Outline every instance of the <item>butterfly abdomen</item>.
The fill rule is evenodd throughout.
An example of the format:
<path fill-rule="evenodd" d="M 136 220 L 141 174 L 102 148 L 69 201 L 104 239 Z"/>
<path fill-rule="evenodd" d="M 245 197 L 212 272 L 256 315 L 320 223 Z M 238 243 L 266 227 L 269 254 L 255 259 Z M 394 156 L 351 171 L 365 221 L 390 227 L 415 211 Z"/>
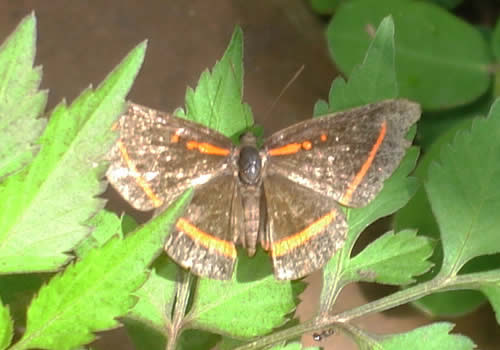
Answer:
<path fill-rule="evenodd" d="M 262 188 L 260 184 L 256 186 L 246 185 L 240 185 L 240 192 L 243 210 L 243 230 L 242 237 L 240 237 L 241 244 L 246 248 L 249 256 L 254 255 L 258 239 L 259 231 L 261 224 L 261 211 L 260 209 Z"/>

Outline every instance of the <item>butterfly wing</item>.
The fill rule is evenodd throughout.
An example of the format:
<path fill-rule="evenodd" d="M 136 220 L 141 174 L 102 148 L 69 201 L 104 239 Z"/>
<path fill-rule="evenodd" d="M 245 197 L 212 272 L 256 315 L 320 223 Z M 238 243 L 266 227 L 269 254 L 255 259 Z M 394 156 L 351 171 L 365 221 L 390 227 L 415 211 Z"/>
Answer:
<path fill-rule="evenodd" d="M 179 218 L 173 231 L 169 236 L 165 245 L 165 250 L 170 257 L 183 267 L 189 269 L 198 276 L 222 280 L 226 280 L 231 278 L 237 253 L 234 242 L 238 233 L 235 229 L 236 219 L 241 219 L 241 212 L 237 210 L 238 193 L 235 189 L 236 183 L 234 175 L 227 175 L 217 177 L 197 189 L 191 202 L 183 216 Z"/>
<path fill-rule="evenodd" d="M 135 104 L 130 103 L 127 111 L 114 126 L 119 132 L 119 138 L 108 155 L 110 166 L 106 174 L 109 181 L 112 185 L 131 205 L 140 210 L 147 210 L 166 206 L 182 193 L 189 187 L 196 187 L 206 183 L 218 175 L 231 172 L 232 160 L 234 153 L 234 147 L 230 139 L 215 131 L 193 122 L 174 117 L 168 114 Z"/>
<path fill-rule="evenodd" d="M 268 175 L 263 180 L 267 209 L 267 224 L 266 231 L 261 245 L 270 252 L 273 264 L 275 276 L 279 279 L 297 279 L 307 275 L 323 267 L 336 251 L 342 247 L 345 241 L 347 233 L 347 224 L 344 214 L 335 201 L 331 198 L 316 193 L 280 175 Z"/>
<path fill-rule="evenodd" d="M 385 179 L 390 176 L 398 165 L 410 143 L 405 137 L 409 129 L 420 117 L 420 108 L 418 104 L 402 99 L 384 101 L 301 122 L 274 134 L 264 142 L 263 154 L 266 164 L 265 174 L 277 174 L 314 191 L 332 198 L 344 205 L 355 207 L 364 206 L 379 192 Z"/>

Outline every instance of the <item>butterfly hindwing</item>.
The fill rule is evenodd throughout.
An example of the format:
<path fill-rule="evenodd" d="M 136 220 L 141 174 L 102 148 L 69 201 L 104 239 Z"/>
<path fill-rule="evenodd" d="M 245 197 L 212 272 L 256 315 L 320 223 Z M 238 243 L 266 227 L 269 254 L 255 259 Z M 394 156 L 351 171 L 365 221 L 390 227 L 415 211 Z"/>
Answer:
<path fill-rule="evenodd" d="M 126 200 L 137 209 L 142 210 L 165 207 L 189 187 L 196 187 L 205 183 L 216 176 L 231 172 L 232 158 L 234 151 L 234 147 L 230 139 L 215 131 L 193 122 L 171 116 L 171 115 L 142 106 L 130 103 L 127 112 L 121 116 L 115 126 L 119 134 L 119 138 L 108 155 L 110 166 L 106 175 L 109 181 Z"/>
<path fill-rule="evenodd" d="M 165 245 L 165 250 L 170 257 L 183 267 L 189 269 L 198 276 L 219 279 L 231 279 L 235 261 L 237 255 L 235 245 L 236 236 L 234 216 L 241 217 L 241 211 L 233 212 L 234 203 L 238 200 L 235 188 L 236 182 L 233 175 L 217 176 L 206 184 L 197 189 L 190 204 L 184 214 L 178 220 Z"/>
<path fill-rule="evenodd" d="M 335 252 L 343 246 L 347 232 L 347 223 L 343 212 L 333 199 L 320 195 L 280 175 L 268 175 L 263 180 L 267 204 L 267 230 L 262 242 L 262 246 L 269 250 L 273 264 L 275 276 L 279 279 L 298 279 L 322 267 L 331 257 Z"/>
<path fill-rule="evenodd" d="M 266 174 L 279 174 L 316 192 L 332 198 L 344 205 L 356 207 L 366 205 L 381 189 L 384 181 L 397 167 L 410 143 L 404 138 L 410 126 L 416 122 L 420 115 L 420 108 L 418 104 L 405 100 L 389 100 L 356 108 L 301 122 L 276 133 L 265 141 L 263 152 L 268 162 L 266 170 Z"/>

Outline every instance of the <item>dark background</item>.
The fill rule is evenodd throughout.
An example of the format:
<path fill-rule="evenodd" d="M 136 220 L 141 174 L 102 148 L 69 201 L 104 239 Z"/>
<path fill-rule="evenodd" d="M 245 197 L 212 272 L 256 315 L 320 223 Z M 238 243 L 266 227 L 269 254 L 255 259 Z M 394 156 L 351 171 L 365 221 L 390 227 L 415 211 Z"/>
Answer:
<path fill-rule="evenodd" d="M 331 82 L 337 73 L 327 51 L 324 31 L 326 22 L 310 11 L 305 1 L 267 0 L 221 0 L 217 1 L 197 0 L 119 0 L 107 1 L 63 0 L 41 1 L 1 0 L 0 5 L 0 42 L 12 31 L 22 18 L 34 10 L 38 20 L 37 64 L 43 65 L 43 88 L 50 89 L 49 110 L 65 97 L 69 103 L 89 84 L 97 85 L 132 48 L 144 39 L 149 39 L 147 55 L 141 72 L 129 96 L 134 102 L 170 112 L 183 104 L 186 86 L 195 86 L 201 72 L 222 56 L 236 24 L 244 30 L 245 82 L 244 98 L 252 108 L 256 122 L 264 126 L 266 135 L 300 120 L 311 117 L 314 103 L 320 98 L 326 99 Z M 409 306 L 404 306 L 395 310 L 358 319 L 358 325 L 370 332 L 383 333 L 407 331 L 430 321 Z M 491 308 L 484 307 L 468 317 L 451 321 L 459 324 L 454 330 L 468 334 L 482 349 L 497 349 L 500 343 L 497 326 Z M 381 297 L 394 289 L 374 285 L 356 285 L 345 288 L 337 304 L 339 310 L 348 309 L 370 299 Z M 320 274 L 309 277 L 311 284 L 302 297 L 303 302 L 298 309 L 299 316 L 304 319 L 312 315 L 317 304 L 320 285 Z M 118 329 L 104 335 L 95 345 L 100 349 L 131 349 L 128 339 Z M 357 349 L 349 339 L 338 335 L 332 336 L 320 344 L 314 343 L 308 334 L 302 340 L 309 345 L 321 345 L 328 349 Z M 303 64 L 305 69 L 271 111 L 270 108 L 282 89 Z M 370 240 L 365 233 L 362 240 Z"/>

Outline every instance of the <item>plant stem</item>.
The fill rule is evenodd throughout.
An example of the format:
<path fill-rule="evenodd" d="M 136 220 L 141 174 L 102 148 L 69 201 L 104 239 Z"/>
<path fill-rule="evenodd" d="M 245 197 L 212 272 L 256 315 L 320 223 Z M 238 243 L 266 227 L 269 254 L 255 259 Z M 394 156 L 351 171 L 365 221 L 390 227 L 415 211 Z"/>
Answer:
<path fill-rule="evenodd" d="M 305 333 L 330 328 L 337 328 L 345 331 L 352 330 L 347 323 L 354 319 L 371 313 L 384 311 L 413 301 L 436 292 L 441 292 L 453 290 L 476 289 L 480 286 L 486 283 L 498 283 L 500 280 L 500 274 L 498 269 L 493 271 L 474 273 L 430 280 L 399 291 L 380 299 L 360 306 L 356 308 L 332 315 L 326 314 L 321 314 L 312 319 L 301 324 L 260 338 L 236 348 L 238 350 L 242 350 L 260 348 L 290 339 L 299 337 Z"/>
<path fill-rule="evenodd" d="M 177 286 L 176 297 L 176 301 L 173 312 L 171 325 L 168 330 L 168 337 L 167 341 L 166 350 L 175 350 L 177 343 L 177 339 L 180 334 L 182 329 L 190 294 L 191 285 L 194 279 L 194 276 L 186 270 L 179 268 Z"/>

